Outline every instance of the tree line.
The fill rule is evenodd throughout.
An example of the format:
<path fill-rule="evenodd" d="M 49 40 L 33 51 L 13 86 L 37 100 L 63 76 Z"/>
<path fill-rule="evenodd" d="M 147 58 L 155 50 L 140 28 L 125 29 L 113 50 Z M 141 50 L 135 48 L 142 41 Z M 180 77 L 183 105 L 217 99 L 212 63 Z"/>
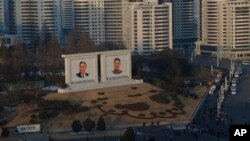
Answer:
<path fill-rule="evenodd" d="M 81 32 L 77 29 L 72 29 L 74 30 L 69 31 L 65 37 L 63 45 L 60 45 L 55 35 L 47 34 L 43 36 L 39 36 L 35 41 L 35 48 L 29 49 L 25 44 L 20 41 L 18 41 L 16 45 L 9 47 L 4 47 L 0 48 L 0 76 L 1 81 L 6 82 L 15 82 L 19 80 L 36 79 L 41 79 L 33 72 L 40 71 L 50 73 L 49 80 L 53 76 L 58 75 L 55 73 L 63 72 L 64 66 L 63 58 L 60 55 L 64 54 L 85 53 L 98 51 L 111 50 L 124 49 L 124 47 L 113 44 L 109 42 L 105 42 L 101 44 L 96 46 L 86 33 Z"/>

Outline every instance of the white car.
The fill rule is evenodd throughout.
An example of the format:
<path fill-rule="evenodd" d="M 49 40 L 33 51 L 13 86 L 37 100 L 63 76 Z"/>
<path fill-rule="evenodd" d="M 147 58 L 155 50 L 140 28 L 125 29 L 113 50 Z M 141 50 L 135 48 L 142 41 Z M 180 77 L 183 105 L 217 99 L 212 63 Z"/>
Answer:
<path fill-rule="evenodd" d="M 235 91 L 231 91 L 231 92 L 232 95 L 236 95 L 238 93 Z"/>
<path fill-rule="evenodd" d="M 234 76 L 235 78 L 239 78 L 239 74 L 235 74 Z"/>
<path fill-rule="evenodd" d="M 237 79 L 235 78 L 233 78 L 232 81 L 232 83 L 237 83 Z"/>
<path fill-rule="evenodd" d="M 231 91 L 237 91 L 237 88 L 235 87 L 231 87 Z"/>
<path fill-rule="evenodd" d="M 242 65 L 246 65 L 249 66 L 250 64 L 250 62 L 248 61 L 244 61 L 243 60 Z"/>
<path fill-rule="evenodd" d="M 231 83 L 233 84 L 230 86 L 235 87 L 237 86 L 237 83 Z"/>

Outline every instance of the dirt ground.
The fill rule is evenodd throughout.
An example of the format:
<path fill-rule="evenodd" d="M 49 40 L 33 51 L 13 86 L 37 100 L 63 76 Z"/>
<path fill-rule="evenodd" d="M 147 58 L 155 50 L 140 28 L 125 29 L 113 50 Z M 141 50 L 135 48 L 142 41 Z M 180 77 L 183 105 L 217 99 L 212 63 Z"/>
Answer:
<path fill-rule="evenodd" d="M 146 123 L 146 125 L 150 125 L 152 122 L 169 123 L 187 122 L 191 117 L 201 98 L 206 92 L 206 88 L 202 86 L 194 88 L 193 92 L 199 95 L 199 99 L 195 100 L 191 98 L 178 97 L 185 106 L 181 110 L 176 108 L 174 112 L 176 113 L 174 118 L 168 118 L 172 116 L 171 113 L 166 112 L 166 110 L 173 109 L 174 100 L 169 97 L 170 103 L 166 104 L 159 103 L 150 99 L 149 97 L 156 94 L 160 92 L 160 89 L 153 86 L 149 84 L 144 83 L 144 84 L 131 85 L 94 90 L 88 91 L 78 92 L 67 94 L 61 94 L 53 93 L 49 94 L 44 97 L 45 100 L 66 100 L 73 101 L 79 103 L 83 106 L 87 106 L 91 109 L 89 111 L 71 114 L 66 114 L 62 113 L 57 116 L 46 123 L 46 126 L 51 129 L 70 129 L 73 120 L 77 119 L 83 122 L 87 118 L 89 117 L 97 122 L 99 116 L 103 116 L 108 127 L 120 126 L 124 125 L 141 124 Z M 122 115 L 124 109 L 118 109 L 113 106 L 119 104 L 132 104 L 140 102 L 146 103 L 149 107 L 149 109 L 141 111 L 137 111 L 127 110 L 129 114 Z M 32 113 L 32 107 L 19 114 L 7 125 L 12 126 L 20 124 L 25 124 L 29 123 L 30 119 L 30 115 L 35 114 Z M 137 95 L 139 96 L 130 97 L 127 95 Z M 97 104 L 98 105 L 102 105 L 102 107 L 98 108 Z M 92 103 L 94 99 L 97 103 Z M 157 115 L 159 116 L 153 116 L 152 113 Z M 153 93 L 152 90 L 157 90 Z M 164 115 L 160 114 L 164 112 Z M 143 114 L 143 117 L 139 116 Z"/>
<path fill-rule="evenodd" d="M 113 126 L 120 125 L 141 124 L 141 126 L 144 121 L 147 125 L 153 122 L 165 122 L 163 123 L 172 122 L 185 122 L 189 120 L 198 104 L 202 96 L 205 92 L 206 88 L 202 87 L 198 87 L 192 91 L 199 95 L 199 99 L 195 100 L 188 98 L 180 97 L 181 101 L 185 105 L 183 109 L 186 112 L 183 114 L 177 114 L 175 118 L 160 118 L 158 117 L 150 119 L 146 119 L 140 118 L 139 114 L 145 114 L 144 118 L 148 118 L 152 117 L 151 112 L 156 113 L 158 116 L 160 112 L 165 112 L 165 110 L 173 108 L 173 100 L 168 104 L 162 104 L 151 100 L 149 97 L 158 93 L 153 93 L 149 90 L 161 90 L 149 84 L 138 84 L 140 85 L 127 86 L 108 88 L 97 90 L 67 94 L 50 94 L 45 97 L 46 100 L 64 100 L 77 101 L 82 103 L 82 106 L 86 106 L 91 107 L 90 111 L 78 113 L 73 115 L 69 115 L 61 114 L 51 122 L 51 126 L 56 129 L 61 128 L 70 128 L 73 120 L 76 119 L 83 121 L 89 117 L 97 122 L 99 116 L 104 115 L 105 121 L 108 125 Z M 131 104 L 139 102 L 144 102 L 149 105 L 149 109 L 144 111 L 134 111 L 128 110 L 129 115 L 116 115 L 104 113 L 97 108 L 98 103 L 104 106 L 100 107 L 106 112 L 113 111 L 114 114 L 121 114 L 123 113 L 121 109 L 116 109 L 113 105 L 120 104 Z M 140 94 L 142 95 L 135 97 L 128 97 L 128 95 L 135 95 Z M 91 100 L 96 100 L 98 102 L 92 105 Z M 107 98 L 107 100 L 97 100 L 99 98 Z M 166 113 L 163 117 L 171 116 Z M 103 95 L 98 94 L 98 92 L 104 92 Z M 130 87 L 137 87 L 137 89 L 133 89 Z M 181 112 L 177 110 L 176 113 Z M 128 116 L 130 115 L 135 116 L 135 117 Z M 106 104 L 102 103 L 106 102 Z"/>

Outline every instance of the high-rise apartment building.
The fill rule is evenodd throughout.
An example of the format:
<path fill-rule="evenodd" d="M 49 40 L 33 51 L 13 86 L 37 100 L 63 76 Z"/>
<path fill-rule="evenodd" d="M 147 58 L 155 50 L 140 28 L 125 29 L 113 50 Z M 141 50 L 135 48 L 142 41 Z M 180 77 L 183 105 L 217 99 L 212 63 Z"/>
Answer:
<path fill-rule="evenodd" d="M 62 34 L 61 27 L 61 7 L 60 0 L 15 0 L 15 21 L 17 34 L 21 40 L 25 43 L 29 45 L 34 45 L 34 40 L 35 42 L 38 37 L 39 36 L 46 35 L 48 32 L 50 35 L 54 35 L 57 37 L 58 41 L 61 41 Z"/>
<path fill-rule="evenodd" d="M 63 45 L 64 38 L 68 31 L 74 28 L 76 28 L 81 31 L 87 33 L 96 45 L 106 42 L 111 42 L 120 45 L 124 45 L 126 47 L 142 54 L 146 54 L 155 50 L 161 50 L 165 48 L 172 48 L 172 4 L 167 2 L 159 4 L 157 0 L 80 0 L 6 0 L 10 3 L 8 9 L 13 12 L 10 20 L 14 26 L 10 26 L 10 31 L 15 31 L 22 41 L 33 46 L 38 36 L 51 35 L 55 35 L 60 43 Z"/>
<path fill-rule="evenodd" d="M 174 49 L 185 55 L 186 54 L 190 54 L 188 53 L 192 52 L 195 47 L 195 43 L 197 39 L 196 31 L 197 32 L 195 25 L 194 12 L 194 0 L 158 0 L 161 2 L 170 2 L 172 3 L 173 31 L 173 49 Z"/>
<path fill-rule="evenodd" d="M 199 19 L 199 41 L 197 41 L 197 45 L 196 50 L 197 54 L 211 55 L 214 56 L 219 55 L 226 58 L 241 59 L 241 60 L 250 58 L 250 0 L 200 0 L 199 3 L 200 14 Z"/>
<path fill-rule="evenodd" d="M 120 45 L 122 44 L 122 8 L 122 1 L 124 0 L 104 0 L 104 4 L 105 10 L 104 9 L 105 15 L 105 41 L 107 42 L 111 42 L 115 44 Z"/>
<path fill-rule="evenodd" d="M 132 2 L 124 1 L 128 4 L 124 4 L 123 14 L 123 35 L 124 45 L 128 48 L 140 54 L 147 54 L 153 51 L 159 51 L 165 48 L 172 48 L 172 3 L 166 3 L 158 4 L 158 0 L 145 0 L 141 2 Z"/>
<path fill-rule="evenodd" d="M 6 16 L 6 12 L 4 6 L 5 8 L 5 0 L 0 0 L 0 32 L 1 32 L 5 31 L 6 25 L 5 21 L 7 20 L 5 20 Z"/>
<path fill-rule="evenodd" d="M 72 30 L 70 29 L 74 28 L 75 17 L 74 16 L 74 1 L 70 0 L 61 0 L 61 15 L 62 29 L 65 30 Z"/>
<path fill-rule="evenodd" d="M 92 40 L 93 40 L 95 44 L 99 44 L 104 42 L 105 40 L 105 33 L 104 6 L 104 0 L 74 0 L 74 12 L 75 24 L 74 22 L 75 28 L 76 28 L 83 32 L 87 33 Z"/>

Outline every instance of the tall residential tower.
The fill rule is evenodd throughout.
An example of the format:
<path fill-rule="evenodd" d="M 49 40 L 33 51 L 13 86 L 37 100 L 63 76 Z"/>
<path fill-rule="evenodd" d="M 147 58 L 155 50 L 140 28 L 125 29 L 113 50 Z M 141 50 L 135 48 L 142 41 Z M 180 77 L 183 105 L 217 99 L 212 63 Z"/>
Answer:
<path fill-rule="evenodd" d="M 158 0 L 144 0 L 141 2 L 133 2 L 123 1 L 127 3 L 123 5 L 123 38 L 125 47 L 126 47 L 140 54 L 144 55 L 148 54 L 153 51 L 158 51 L 162 50 L 166 48 L 172 48 L 172 3 L 166 3 L 158 4 Z"/>
<path fill-rule="evenodd" d="M 197 41 L 196 52 L 197 54 L 206 55 L 210 55 L 214 56 L 218 55 L 225 58 L 239 59 L 242 60 L 246 59 L 250 59 L 250 0 L 200 0 L 199 3 L 200 12 L 199 21 L 199 41 Z"/>
<path fill-rule="evenodd" d="M 195 43 L 197 39 L 197 37 L 196 32 L 197 32 L 195 24 L 194 9 L 194 0 L 160 0 L 161 3 L 161 1 L 166 2 L 170 2 L 172 3 L 172 7 L 173 31 L 173 49 L 174 49 L 185 55 L 189 54 L 194 51 L 193 50 L 195 47 Z"/>

